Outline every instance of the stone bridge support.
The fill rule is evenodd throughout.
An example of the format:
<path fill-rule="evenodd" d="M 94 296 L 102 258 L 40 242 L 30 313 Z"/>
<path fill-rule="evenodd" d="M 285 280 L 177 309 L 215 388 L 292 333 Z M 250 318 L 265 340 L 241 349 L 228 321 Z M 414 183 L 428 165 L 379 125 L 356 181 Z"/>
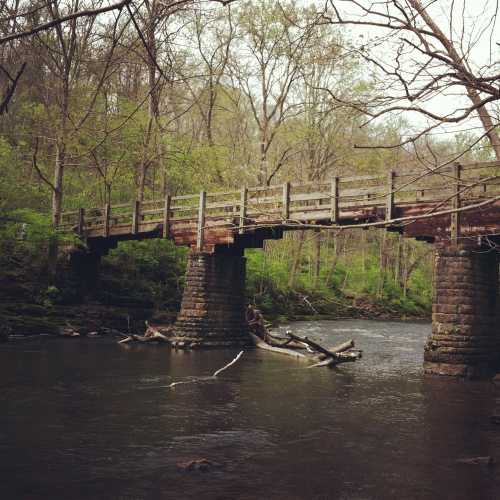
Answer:
<path fill-rule="evenodd" d="M 193 348 L 202 347 L 217 347 L 245 345 L 249 343 L 246 326 L 245 315 L 245 286 L 246 264 L 242 249 L 234 247 L 225 247 L 212 253 L 191 252 L 188 259 L 185 287 L 181 305 L 181 309 L 176 321 L 172 337 L 172 341 L 179 347 Z"/>
<path fill-rule="evenodd" d="M 432 334 L 425 347 L 424 360 L 424 369 L 426 373 L 473 378 L 482 378 L 491 376 L 499 369 L 500 351 L 500 326 L 498 322 L 498 253 L 487 249 L 450 246 L 437 246 L 435 255 L 433 293 Z"/>

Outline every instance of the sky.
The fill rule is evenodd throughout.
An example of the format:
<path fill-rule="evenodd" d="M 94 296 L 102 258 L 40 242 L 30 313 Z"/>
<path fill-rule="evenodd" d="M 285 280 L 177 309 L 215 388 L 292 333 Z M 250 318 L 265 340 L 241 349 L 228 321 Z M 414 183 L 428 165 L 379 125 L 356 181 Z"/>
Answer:
<path fill-rule="evenodd" d="M 423 0 L 424 5 L 427 4 L 434 20 L 447 35 L 451 33 L 453 38 L 458 46 L 463 31 L 463 46 L 467 46 L 467 42 L 472 41 L 473 46 L 467 56 L 472 68 L 478 70 L 485 65 L 497 62 L 497 73 L 500 73 L 500 45 L 500 20 L 492 22 L 498 0 L 433 0 Z M 469 103 L 468 99 L 464 97 L 458 97 L 454 94 L 437 96 L 425 104 L 428 109 L 440 114 L 448 114 L 454 110 Z M 357 45 L 372 45 L 375 40 L 388 31 L 377 27 L 355 26 L 349 26 L 348 32 Z M 444 137 L 451 136 L 458 131 L 482 132 L 479 120 L 475 116 L 459 124 L 447 124 L 436 130 L 435 134 Z M 350 0 L 334 0 L 335 6 L 343 13 L 345 18 L 359 15 L 361 11 Z M 393 53 L 386 43 L 373 49 L 373 53 L 381 62 L 391 64 Z M 426 125 L 427 121 L 421 115 L 414 113 L 406 113 L 407 120 L 414 124 L 413 128 L 417 130 Z M 367 0 L 358 0 L 362 5 L 367 6 L 374 2 Z M 307 5 L 313 3 L 302 0 L 298 4 Z M 315 1 L 318 7 L 325 4 L 321 1 Z M 381 5 L 379 1 L 374 3 Z"/>

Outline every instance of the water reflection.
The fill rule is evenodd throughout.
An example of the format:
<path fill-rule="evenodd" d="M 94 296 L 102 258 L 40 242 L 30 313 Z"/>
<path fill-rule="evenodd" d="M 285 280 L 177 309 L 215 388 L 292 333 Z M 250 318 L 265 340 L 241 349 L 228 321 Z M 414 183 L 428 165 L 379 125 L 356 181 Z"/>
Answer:
<path fill-rule="evenodd" d="M 110 339 L 56 339 L 0 346 L 0 447 L 2 471 L 1 498 L 127 499 L 131 498 L 242 499 L 392 499 L 497 499 L 500 486 L 499 468 L 458 464 L 455 459 L 489 454 L 500 460 L 500 429 L 488 417 L 498 412 L 499 392 L 492 384 L 459 382 L 423 377 L 421 369 L 423 346 L 430 329 L 428 324 L 345 321 L 337 322 L 297 323 L 291 326 L 297 333 L 310 335 L 331 345 L 352 337 L 365 354 L 359 363 L 344 365 L 337 370 L 307 369 L 302 363 L 261 351 L 246 351 L 240 361 L 216 379 L 168 388 L 170 382 L 208 376 L 235 357 L 237 350 L 184 353 L 144 345 L 123 350 Z M 181 472 L 175 464 L 195 458 L 206 458 L 224 465 L 210 472 Z"/>

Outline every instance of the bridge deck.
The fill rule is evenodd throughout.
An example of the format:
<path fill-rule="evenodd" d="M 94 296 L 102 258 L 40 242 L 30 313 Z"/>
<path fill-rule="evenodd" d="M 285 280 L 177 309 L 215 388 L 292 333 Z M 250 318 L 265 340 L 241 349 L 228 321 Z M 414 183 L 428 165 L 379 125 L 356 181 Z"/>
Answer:
<path fill-rule="evenodd" d="M 492 161 L 449 166 L 435 170 L 398 174 L 392 171 L 383 176 L 373 175 L 334 178 L 330 182 L 288 183 L 281 185 L 247 188 L 232 191 L 175 196 L 168 196 L 164 199 L 63 212 L 58 230 L 75 232 L 88 241 L 107 239 L 134 239 L 158 237 L 173 238 L 177 244 L 210 251 L 215 245 L 231 244 L 244 237 L 265 230 L 299 229 L 310 224 L 324 224 L 330 226 L 360 225 L 368 223 L 380 223 L 404 232 L 408 236 L 432 240 L 458 237 L 458 230 L 462 235 L 471 236 L 500 233 L 500 162 Z M 461 213 L 450 213 L 458 208 Z M 441 212 L 448 213 L 427 217 Z"/>

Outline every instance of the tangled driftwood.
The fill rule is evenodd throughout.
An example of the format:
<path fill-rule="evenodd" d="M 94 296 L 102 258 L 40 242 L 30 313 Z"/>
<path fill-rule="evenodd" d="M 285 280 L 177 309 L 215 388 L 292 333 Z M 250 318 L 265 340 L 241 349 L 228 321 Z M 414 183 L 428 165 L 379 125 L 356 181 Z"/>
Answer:
<path fill-rule="evenodd" d="M 306 337 L 301 337 L 287 331 L 288 338 L 281 338 L 268 334 L 265 341 L 252 333 L 249 333 L 256 347 L 273 352 L 290 356 L 314 363 L 309 367 L 330 367 L 347 362 L 354 362 L 362 357 L 362 350 L 354 350 L 355 345 L 354 340 L 347 341 L 335 347 L 327 349 L 316 342 Z"/>
<path fill-rule="evenodd" d="M 120 344 L 124 344 L 135 341 L 145 343 L 154 342 L 169 343 L 169 339 L 164 335 L 156 328 L 151 325 L 146 321 L 145 323 L 147 328 L 144 335 L 142 336 L 134 334 L 129 334 L 123 339 L 118 342 Z"/>

